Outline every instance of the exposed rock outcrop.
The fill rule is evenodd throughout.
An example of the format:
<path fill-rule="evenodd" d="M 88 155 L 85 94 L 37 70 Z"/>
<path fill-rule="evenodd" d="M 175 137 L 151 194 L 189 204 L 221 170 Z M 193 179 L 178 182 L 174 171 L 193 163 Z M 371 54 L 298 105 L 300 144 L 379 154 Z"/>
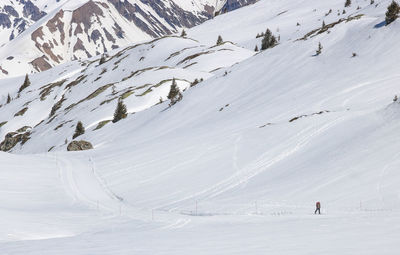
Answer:
<path fill-rule="evenodd" d="M 24 17 L 32 19 L 33 21 L 37 21 L 46 15 L 46 13 L 42 11 L 35 5 L 29 0 L 27 1 L 24 0 L 24 1 L 20 3 L 23 3 L 23 13 Z"/>
<path fill-rule="evenodd" d="M 31 62 L 32 65 L 36 71 L 45 71 L 51 68 L 52 67 L 47 60 L 49 59 L 44 55 L 40 57 L 35 59 Z"/>
<path fill-rule="evenodd" d="M 25 126 L 21 128 L 14 132 L 9 132 L 11 133 L 6 134 L 5 138 L 0 144 L 0 151 L 4 151 L 7 152 L 11 150 L 13 148 L 19 143 L 22 145 L 27 142 L 30 138 L 32 128 L 28 126 Z"/>
<path fill-rule="evenodd" d="M 93 147 L 91 143 L 83 140 L 79 140 L 81 141 L 73 141 L 67 146 L 67 150 L 70 151 L 80 151 L 93 149 Z"/>
<path fill-rule="evenodd" d="M 0 26 L 4 28 L 10 28 L 12 24 L 10 19 L 8 15 L 4 13 L 0 13 Z"/>
<path fill-rule="evenodd" d="M 227 0 L 225 4 L 216 14 L 216 15 L 226 13 L 237 9 L 250 4 L 253 4 L 259 0 Z"/>

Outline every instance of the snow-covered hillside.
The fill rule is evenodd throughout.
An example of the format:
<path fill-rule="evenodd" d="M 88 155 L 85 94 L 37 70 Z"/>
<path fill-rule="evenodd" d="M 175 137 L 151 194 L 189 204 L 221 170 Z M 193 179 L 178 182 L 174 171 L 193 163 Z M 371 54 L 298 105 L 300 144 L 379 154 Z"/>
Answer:
<path fill-rule="evenodd" d="M 98 57 L 67 63 L 29 77 L 31 84 L 19 93 L 24 77 L 0 80 L 0 110 L 1 136 L 19 129 L 30 138 L 10 149 L 12 153 L 1 153 L 0 189 L 2 221 L 0 251 L 5 254 L 323 254 L 397 254 L 400 217 L 399 158 L 400 102 L 394 96 L 399 93 L 398 58 L 400 51 L 395 42 L 399 39 L 400 19 L 385 27 L 385 12 L 391 1 L 354 1 L 345 9 L 343 0 L 321 1 L 261 0 L 255 4 L 215 18 L 187 31 L 187 38 L 170 36 L 112 51 L 101 65 Z M 82 152 L 66 152 L 66 143 L 70 143 L 77 121 L 82 121 L 87 132 L 76 139 L 90 141 L 95 149 Z M 280 41 L 276 46 L 260 52 L 252 51 L 256 45 L 260 48 L 262 38 L 255 37 L 269 28 Z M 174 77 L 184 98 L 170 108 L 166 97 Z M 128 107 L 128 117 L 115 123 L 101 121 L 110 121 L 120 97 Z M 322 201 L 322 215 L 314 215 L 315 201 Z M 218 35 L 222 36 L 224 43 L 215 46 Z M 195 78 L 204 80 L 191 86 Z M 320 54 L 316 54 L 320 42 L 322 47 Z"/>
<path fill-rule="evenodd" d="M 78 59 L 86 59 L 130 44 L 180 32 L 185 28 L 189 28 L 199 24 L 213 17 L 215 13 L 229 11 L 254 2 L 256 0 L 195 0 L 189 1 L 165 0 L 155 1 L 131 0 L 127 1 L 113 0 L 86 1 L 76 0 L 50 1 L 46 0 L 31 1 L 19 0 L 15 2 L 8 0 L 0 7 L 0 35 L 2 35 L 0 42 L 0 77 L 8 77 L 47 70 L 57 65 Z"/>
<path fill-rule="evenodd" d="M 54 150 L 65 149 L 73 134 L 75 125 L 78 120 L 83 122 L 88 130 L 95 132 L 99 129 L 99 125 L 107 123 L 113 119 L 113 115 L 118 99 L 122 98 L 128 106 L 128 111 L 132 114 L 139 112 L 166 100 L 173 78 L 175 78 L 181 90 L 187 90 L 195 80 L 203 80 L 222 72 L 221 70 L 254 55 L 254 52 L 238 47 L 228 41 L 220 46 L 205 46 L 190 38 L 174 37 L 167 37 L 132 46 L 120 51 L 115 51 L 108 56 L 105 63 L 100 65 L 99 58 L 81 62 L 77 61 L 57 67 L 45 72 L 34 75 L 30 78 L 32 84 L 20 93 L 18 83 L 22 84 L 24 79 L 18 78 L 0 81 L 2 94 L 1 120 L 2 126 L 0 132 L 2 138 L 22 128 L 24 133 L 29 132 L 29 141 L 24 141 L 23 145 L 5 150 L 16 152 L 20 151 L 33 153 Z M 44 134 L 49 138 L 45 143 L 42 138 Z M 11 100 L 7 103 L 9 95 Z"/>

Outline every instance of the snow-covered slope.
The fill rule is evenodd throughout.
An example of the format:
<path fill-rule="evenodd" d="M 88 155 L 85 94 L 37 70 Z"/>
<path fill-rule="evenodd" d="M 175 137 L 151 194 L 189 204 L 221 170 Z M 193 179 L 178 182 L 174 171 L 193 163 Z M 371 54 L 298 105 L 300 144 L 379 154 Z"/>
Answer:
<path fill-rule="evenodd" d="M 0 11 L 0 32 L 2 36 L 0 51 L 0 73 L 2 77 L 19 75 L 47 70 L 56 65 L 77 59 L 86 59 L 129 44 L 171 34 L 199 24 L 213 17 L 215 13 L 221 10 L 229 11 L 256 1 L 253 0 L 236 0 L 232 1 L 212 0 L 175 1 L 171 0 L 154 1 L 132 0 L 127 1 L 115 0 L 85 0 L 43 1 L 21 1 L 5 3 Z M 22 31 L 26 31 L 17 37 Z"/>
<path fill-rule="evenodd" d="M 1 129 L 2 134 L 46 120 L 33 128 L 29 141 L 12 149 L 17 153 L 41 152 L 41 155 L 15 155 L 0 153 L 0 159 L 6 170 L 0 172 L 3 188 L 0 193 L 3 202 L 0 211 L 2 222 L 0 251 L 6 254 L 315 254 L 397 254 L 400 216 L 399 155 L 400 103 L 392 100 L 399 91 L 400 78 L 397 65 L 400 50 L 395 44 L 399 39 L 400 21 L 384 26 L 384 14 L 390 1 L 354 1 L 343 15 L 343 1 L 318 1 L 262 0 L 255 4 L 216 18 L 188 31 L 188 38 L 168 37 L 110 53 L 106 63 L 98 66 L 98 59 L 69 63 L 30 77 L 31 85 L 18 95 L 17 91 L 24 77 L 2 80 L 0 87 L 2 98 L 1 115 L 7 123 Z M 71 137 L 78 119 L 84 123 L 87 132 L 78 138 L 92 142 L 96 149 L 84 152 L 67 152 L 60 142 Z M 101 102 L 122 95 L 130 113 L 127 118 L 95 130 L 99 121 L 110 119 L 117 101 Z M 255 54 L 251 50 L 262 41 L 255 36 L 269 28 L 281 40 L 276 47 Z M 181 101 L 169 108 L 167 101 L 154 105 L 161 96 L 164 101 L 172 78 L 177 78 L 179 87 L 186 88 Z M 63 95 L 65 99 L 55 113 L 54 119 L 48 117 L 50 109 Z M 322 215 L 313 215 L 315 201 L 322 202 Z M 214 47 L 218 34 L 230 42 Z M 203 82 L 188 88 L 193 78 L 204 78 Z M 12 117 L 24 107 L 29 107 L 24 116 Z M 68 78 L 62 85 L 47 86 L 49 82 L 56 82 Z M 323 47 L 321 54 L 315 55 L 320 41 Z M 169 80 L 166 85 L 155 86 L 161 80 Z M 6 104 L 8 92 L 14 100 Z M 44 90 L 44 101 L 37 97 Z M 57 125 L 72 120 L 56 130 Z M 42 153 L 53 146 L 51 153 Z M 91 92 L 101 91 L 93 98 Z"/>
<path fill-rule="evenodd" d="M 2 126 L 0 132 L 2 139 L 7 134 L 22 129 L 25 133 L 28 127 L 30 134 L 30 141 L 25 141 L 23 146 L 15 146 L 11 151 L 35 152 L 53 150 L 65 149 L 68 141 L 72 139 L 73 128 L 78 120 L 84 122 L 88 130 L 95 131 L 99 124 L 112 120 L 115 107 L 119 98 L 123 98 L 128 107 L 130 113 L 137 113 L 166 100 L 173 78 L 176 79 L 181 90 L 187 90 L 195 80 L 207 79 L 218 73 L 223 69 L 254 55 L 254 52 L 238 47 L 228 41 L 220 46 L 205 46 L 190 38 L 174 37 L 166 37 L 141 44 L 134 45 L 123 50 L 110 53 L 104 64 L 99 65 L 99 58 L 94 58 L 83 62 L 77 61 L 56 67 L 48 71 L 31 76 L 30 80 L 32 84 L 21 92 L 18 91 L 24 79 L 18 78 L 0 81 L 0 89 L 4 94 L 0 111 Z M 47 142 L 43 142 L 42 137 L 45 133 L 48 138 Z M 8 104 L 8 94 L 11 100 Z"/>

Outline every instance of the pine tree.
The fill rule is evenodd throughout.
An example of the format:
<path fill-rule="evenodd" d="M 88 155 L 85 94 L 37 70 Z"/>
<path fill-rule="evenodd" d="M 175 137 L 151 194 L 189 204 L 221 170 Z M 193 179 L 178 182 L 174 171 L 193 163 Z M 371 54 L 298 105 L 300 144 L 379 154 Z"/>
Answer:
<path fill-rule="evenodd" d="M 182 100 L 183 97 L 180 91 L 178 86 L 177 85 L 175 78 L 174 78 L 171 86 L 170 91 L 167 98 L 171 101 L 170 102 L 169 106 L 172 106 L 181 100 Z"/>
<path fill-rule="evenodd" d="M 126 106 L 121 99 L 118 102 L 117 107 L 114 114 L 114 118 L 113 118 L 112 122 L 115 123 L 127 117 L 127 110 Z"/>
<path fill-rule="evenodd" d="M 181 37 L 186 37 L 187 35 L 186 31 L 183 29 L 181 35 Z"/>
<path fill-rule="evenodd" d="M 345 7 L 350 7 L 351 5 L 351 0 L 346 0 L 345 5 Z"/>
<path fill-rule="evenodd" d="M 7 99 L 7 103 L 8 105 L 11 101 L 11 97 L 10 94 L 8 94 Z"/>
<path fill-rule="evenodd" d="M 389 5 L 387 10 L 386 15 L 385 22 L 386 20 L 386 25 L 388 25 L 397 19 L 400 12 L 400 8 L 398 3 L 393 0 L 391 4 Z"/>
<path fill-rule="evenodd" d="M 322 28 L 325 28 L 326 26 L 325 21 L 323 21 L 322 24 Z"/>
<path fill-rule="evenodd" d="M 23 90 L 29 86 L 30 86 L 31 83 L 29 79 L 28 74 L 26 74 L 24 82 L 19 89 L 18 93 L 22 92 Z"/>
<path fill-rule="evenodd" d="M 78 121 L 75 131 L 74 136 L 73 134 L 73 139 L 74 139 L 79 136 L 85 133 L 85 129 L 81 121 Z"/>
<path fill-rule="evenodd" d="M 257 44 L 255 47 L 255 52 L 258 52 L 259 50 Z"/>
<path fill-rule="evenodd" d="M 104 64 L 106 61 L 105 55 L 103 54 L 100 59 L 99 64 L 100 65 Z"/>
<path fill-rule="evenodd" d="M 316 54 L 317 56 L 321 54 L 322 52 L 323 47 L 322 46 L 321 42 L 319 42 L 318 48 L 316 52 Z"/>
<path fill-rule="evenodd" d="M 265 50 L 269 48 L 272 48 L 276 46 L 278 42 L 277 42 L 276 38 L 268 28 L 264 35 L 263 40 L 262 38 L 261 50 Z"/>
<path fill-rule="evenodd" d="M 221 35 L 219 35 L 217 40 L 216 45 L 221 45 L 223 43 L 223 39 L 222 39 Z"/>

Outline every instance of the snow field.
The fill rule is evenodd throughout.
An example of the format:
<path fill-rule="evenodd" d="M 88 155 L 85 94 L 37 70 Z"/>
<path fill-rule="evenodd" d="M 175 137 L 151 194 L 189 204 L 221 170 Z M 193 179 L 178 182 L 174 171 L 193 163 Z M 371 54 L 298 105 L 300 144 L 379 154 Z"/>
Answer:
<path fill-rule="evenodd" d="M 64 69 L 74 77 L 83 70 L 95 87 L 115 81 L 140 68 L 168 65 L 172 69 L 150 70 L 128 81 L 133 86 L 173 77 L 180 78 L 179 86 L 184 89 L 192 79 L 204 75 L 204 81 L 184 92 L 182 101 L 168 109 L 168 102 L 156 105 L 151 101 L 167 91 L 156 90 L 150 93 L 148 102 L 131 96 L 126 101 L 129 110 L 136 113 L 115 124 L 109 124 L 94 132 L 89 130 L 81 137 L 96 145 L 93 151 L 67 153 L 64 146 L 57 146 L 54 152 L 36 155 L 27 153 L 45 152 L 54 141 L 59 144 L 74 131 L 71 123 L 53 136 L 49 130 L 74 116 L 93 127 L 98 120 L 110 118 L 115 105 L 104 106 L 94 111 L 90 111 L 110 94 L 100 96 L 96 102 L 85 102 L 69 114 L 59 114 L 57 123 L 35 127 L 38 136 L 14 151 L 25 155 L 0 154 L 2 165 L 0 196 L 4 202 L 0 207 L 4 227 L 1 231 L 0 252 L 7 254 L 307 254 L 397 254 L 400 216 L 399 163 L 399 103 L 392 100 L 398 92 L 399 77 L 397 67 L 399 49 L 393 45 L 398 38 L 398 21 L 387 27 L 375 28 L 382 20 L 388 1 L 378 1 L 378 7 L 369 6 L 369 1 L 355 1 L 345 15 L 364 14 L 361 19 L 339 24 L 329 31 L 304 41 L 293 41 L 321 25 L 325 13 L 332 9 L 334 13 L 325 17 L 327 23 L 338 20 L 336 9 L 343 10 L 343 1 L 318 2 L 312 1 L 264 1 L 217 18 L 187 32 L 199 43 L 187 39 L 169 38 L 133 49 L 104 65 L 109 71 L 117 60 L 122 59 L 117 70 L 105 73 L 99 81 L 94 81 L 102 70 L 94 64 L 87 67 L 62 68 L 32 77 L 33 88 L 37 89 L 36 80 L 55 77 Z M 192 54 L 207 51 L 215 42 L 218 34 L 248 50 L 227 43 L 223 45 L 238 53 L 237 57 L 219 51 L 201 56 L 199 63 L 186 68 L 178 63 Z M 254 55 L 250 51 L 256 42 L 255 35 L 269 27 L 276 33 L 276 23 L 280 27 L 281 42 L 277 47 Z M 90 92 L 86 85 L 78 84 L 70 93 L 66 107 Z M 21 99 L 2 109 L 2 113 L 18 109 L 23 103 Z M 322 203 L 322 215 L 313 215 L 316 200 Z M 14 80 L 5 80 L 1 90 L 3 97 Z M 325 48 L 320 56 L 313 56 L 320 40 Z M 213 72 L 209 67 L 217 62 L 223 68 Z M 128 87 L 122 82 L 116 85 L 118 89 Z M 178 51 L 183 51 L 171 59 L 165 60 Z M 301 29 L 295 23 L 302 18 Z M 11 130 L 8 123 L 2 130 Z M 29 92 L 22 99 L 29 100 Z M 354 51 L 359 56 L 351 58 Z"/>

